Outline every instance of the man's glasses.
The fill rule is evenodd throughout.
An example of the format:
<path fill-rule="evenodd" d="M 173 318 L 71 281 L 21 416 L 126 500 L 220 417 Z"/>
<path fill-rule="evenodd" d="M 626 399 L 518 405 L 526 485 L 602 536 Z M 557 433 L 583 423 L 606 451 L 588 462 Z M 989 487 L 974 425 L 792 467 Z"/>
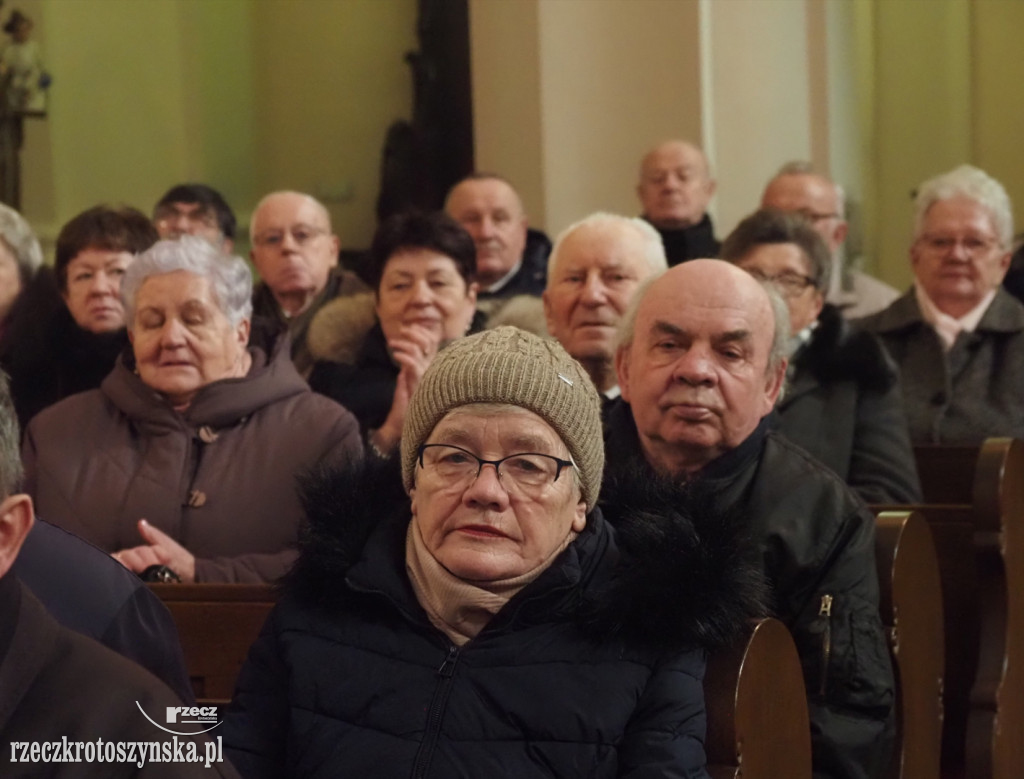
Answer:
<path fill-rule="evenodd" d="M 837 213 L 819 212 L 804 208 L 805 209 L 797 209 L 795 212 L 813 224 L 830 219 L 839 219 L 841 215 Z"/>
<path fill-rule="evenodd" d="M 486 460 L 458 446 L 442 444 L 424 444 L 418 448 L 418 461 L 421 468 L 429 474 L 447 482 L 456 483 L 468 483 L 478 478 L 484 465 L 493 465 L 499 479 L 506 488 L 513 484 L 523 490 L 536 492 L 556 482 L 565 467 L 576 467 L 572 461 L 540 453 L 516 453 L 497 460 Z"/>
<path fill-rule="evenodd" d="M 786 271 L 776 275 L 770 275 L 757 269 L 746 268 L 749 273 L 760 281 L 775 285 L 783 296 L 789 298 L 794 298 L 802 294 L 806 288 L 815 284 L 815 279 L 792 271 Z"/>
<path fill-rule="evenodd" d="M 303 246 L 328 232 L 324 229 L 305 225 L 298 225 L 286 230 L 270 230 L 255 236 L 254 241 L 256 245 L 275 248 L 284 244 L 285 236 L 290 234 L 294 243 L 299 246 Z"/>
<path fill-rule="evenodd" d="M 925 234 L 919 239 L 925 248 L 931 252 L 945 254 L 952 250 L 959 244 L 968 255 L 972 257 L 989 252 L 997 246 L 998 242 L 994 239 L 973 235 L 960 237 L 938 234 Z"/>

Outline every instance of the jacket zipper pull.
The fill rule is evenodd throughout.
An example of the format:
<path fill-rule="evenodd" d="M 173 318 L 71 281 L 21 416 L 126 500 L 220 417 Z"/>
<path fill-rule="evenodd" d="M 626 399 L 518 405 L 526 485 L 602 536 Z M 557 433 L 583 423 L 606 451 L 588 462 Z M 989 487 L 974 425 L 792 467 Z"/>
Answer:
<path fill-rule="evenodd" d="M 449 678 L 453 675 L 455 666 L 459 652 L 459 648 L 455 646 L 450 646 L 446 658 L 438 670 L 439 675 L 445 678 Z"/>
<path fill-rule="evenodd" d="M 822 662 L 820 686 L 819 694 L 824 697 L 826 693 L 827 678 L 831 652 L 831 620 L 832 614 L 833 596 L 829 594 L 822 594 L 819 612 L 819 617 L 823 617 L 825 621 L 824 628 L 822 635 Z"/>

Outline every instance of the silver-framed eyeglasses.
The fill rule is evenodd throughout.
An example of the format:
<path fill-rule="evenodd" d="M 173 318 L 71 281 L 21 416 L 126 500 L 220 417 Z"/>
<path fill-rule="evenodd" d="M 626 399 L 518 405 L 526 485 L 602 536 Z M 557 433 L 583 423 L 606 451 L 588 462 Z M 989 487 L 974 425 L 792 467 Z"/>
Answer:
<path fill-rule="evenodd" d="M 418 463 L 423 470 L 445 481 L 454 483 L 469 482 L 478 478 L 485 464 L 494 466 L 499 480 L 507 487 L 511 484 L 527 490 L 541 489 L 557 481 L 563 469 L 567 467 L 575 467 L 575 462 L 545 454 L 531 452 L 517 453 L 495 460 L 486 460 L 461 447 L 445 444 L 422 444 L 418 450 Z"/>
<path fill-rule="evenodd" d="M 295 244 L 302 246 L 327 233 L 327 229 L 301 224 L 293 226 L 287 230 L 270 230 L 255 236 L 254 243 L 261 246 L 278 247 L 284 243 L 285 234 L 290 234 Z"/>

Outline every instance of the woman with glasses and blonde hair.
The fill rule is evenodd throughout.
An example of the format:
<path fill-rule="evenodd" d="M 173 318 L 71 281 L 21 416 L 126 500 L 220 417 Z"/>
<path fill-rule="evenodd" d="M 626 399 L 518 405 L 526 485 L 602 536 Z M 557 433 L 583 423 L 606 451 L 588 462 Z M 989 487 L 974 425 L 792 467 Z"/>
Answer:
<path fill-rule="evenodd" d="M 642 481 L 644 495 L 625 500 L 622 490 L 608 512 L 620 526 L 614 529 L 597 505 L 604 459 L 599 398 L 586 373 L 556 342 L 505 326 L 456 341 L 436 355 L 411 398 L 401 438 L 401 478 L 386 469 L 334 475 L 312 486 L 307 500 L 312 529 L 284 593 L 242 671 L 223 737 L 233 763 L 246 777 L 311 776 L 704 776 L 704 707 L 702 685 L 705 649 L 725 639 L 760 607 L 761 584 L 747 566 L 729 522 L 718 516 L 688 516 L 678 491 Z"/>
<path fill-rule="evenodd" d="M 774 283 L 789 308 L 791 329 L 790 359 L 785 392 L 776 405 L 779 430 L 839 475 L 868 504 L 898 504 L 921 502 L 920 489 L 900 392 L 898 370 L 876 337 L 852 330 L 837 308 L 825 302 L 832 266 L 828 247 L 808 219 L 798 214 L 763 209 L 744 219 L 724 241 L 720 257 L 740 266 L 759 279 Z"/>

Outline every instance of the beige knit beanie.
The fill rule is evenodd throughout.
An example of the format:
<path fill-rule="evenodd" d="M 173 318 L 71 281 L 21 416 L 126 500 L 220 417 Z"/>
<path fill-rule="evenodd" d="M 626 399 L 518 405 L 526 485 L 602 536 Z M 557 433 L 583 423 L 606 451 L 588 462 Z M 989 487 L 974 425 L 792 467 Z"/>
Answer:
<path fill-rule="evenodd" d="M 589 510 L 595 506 L 599 494 L 604 464 L 603 438 L 599 396 L 588 375 L 557 341 L 540 337 L 511 326 L 505 326 L 455 340 L 436 356 L 420 381 L 407 409 L 401 441 L 401 458 L 403 482 L 407 490 L 412 487 L 418 449 L 441 419 L 454 408 L 473 403 L 506 403 L 530 410 L 546 421 L 561 437 L 579 471 L 583 498 Z"/>

